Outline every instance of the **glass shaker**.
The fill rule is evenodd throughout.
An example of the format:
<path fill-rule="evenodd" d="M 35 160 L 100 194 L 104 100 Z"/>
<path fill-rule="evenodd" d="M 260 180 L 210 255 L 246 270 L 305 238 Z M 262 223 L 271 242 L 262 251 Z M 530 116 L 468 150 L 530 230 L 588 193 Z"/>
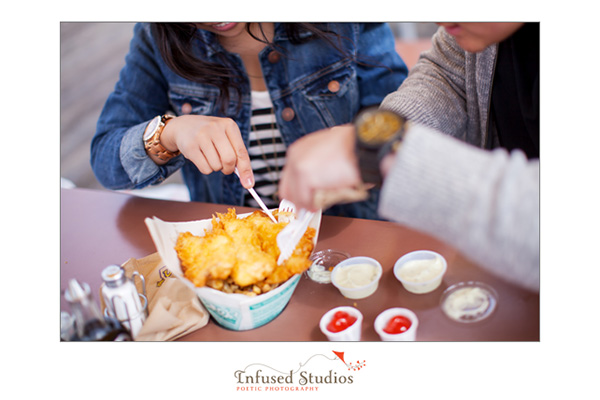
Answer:
<path fill-rule="evenodd" d="M 104 282 L 101 291 L 108 315 L 117 319 L 129 330 L 134 338 L 136 337 L 143 325 L 146 319 L 147 303 L 146 297 L 138 293 L 137 289 L 133 280 L 127 277 L 124 269 L 118 265 L 110 265 L 102 271 L 102 278 Z"/>
<path fill-rule="evenodd" d="M 69 340 L 76 341 L 129 341 L 133 339 L 129 332 L 120 322 L 113 318 L 103 316 L 93 298 L 89 285 L 85 283 L 79 283 L 75 278 L 69 281 L 68 287 L 65 293 L 65 298 L 69 303 L 74 321 L 75 328 L 73 337 Z"/>

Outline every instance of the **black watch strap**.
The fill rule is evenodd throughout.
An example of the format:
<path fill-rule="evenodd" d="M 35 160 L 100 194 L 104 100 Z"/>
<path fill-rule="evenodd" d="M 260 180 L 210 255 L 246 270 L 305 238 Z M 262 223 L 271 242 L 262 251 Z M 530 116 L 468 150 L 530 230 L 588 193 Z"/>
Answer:
<path fill-rule="evenodd" d="M 376 187 L 380 187 L 382 183 L 382 178 L 379 165 L 380 165 L 379 154 L 378 149 L 370 148 L 359 144 L 356 149 L 358 158 L 361 177 L 364 183 L 374 184 Z"/>

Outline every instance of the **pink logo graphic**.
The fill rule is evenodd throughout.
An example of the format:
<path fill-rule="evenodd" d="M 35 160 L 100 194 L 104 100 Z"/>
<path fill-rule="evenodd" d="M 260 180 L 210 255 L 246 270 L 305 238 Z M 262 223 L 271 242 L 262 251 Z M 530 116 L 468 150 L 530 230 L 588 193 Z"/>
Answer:
<path fill-rule="evenodd" d="M 344 357 L 344 352 L 340 352 L 334 351 L 332 352 L 347 366 L 348 370 L 352 370 L 355 371 L 359 370 L 365 366 L 367 361 L 363 360 L 362 362 L 358 361 L 354 365 L 352 362 L 348 363 L 345 362 Z"/>

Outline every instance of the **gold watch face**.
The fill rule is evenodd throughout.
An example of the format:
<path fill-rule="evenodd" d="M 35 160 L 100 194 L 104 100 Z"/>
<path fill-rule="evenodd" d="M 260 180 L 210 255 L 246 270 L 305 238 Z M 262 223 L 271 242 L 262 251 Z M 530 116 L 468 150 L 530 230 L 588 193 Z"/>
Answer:
<path fill-rule="evenodd" d="M 363 143 L 374 145 L 383 144 L 395 136 L 401 129 L 404 122 L 402 118 L 392 112 L 383 110 L 376 110 L 372 111 L 368 111 L 361 115 L 356 123 L 357 135 Z"/>

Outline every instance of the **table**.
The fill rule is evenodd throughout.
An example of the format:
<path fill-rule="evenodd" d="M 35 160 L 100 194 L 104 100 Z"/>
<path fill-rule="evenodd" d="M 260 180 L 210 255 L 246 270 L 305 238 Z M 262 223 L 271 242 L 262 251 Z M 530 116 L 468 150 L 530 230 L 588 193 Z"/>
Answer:
<path fill-rule="evenodd" d="M 431 237 L 391 222 L 323 216 L 316 251 L 329 248 L 345 251 L 354 256 L 368 256 L 377 259 L 383 266 L 383 275 L 377 292 L 368 298 L 357 300 L 346 299 L 330 284 L 319 284 L 303 275 L 288 305 L 277 318 L 263 326 L 249 331 L 236 332 L 221 327 L 211 319 L 208 325 L 183 337 L 181 341 L 323 341 L 327 340 L 318 327 L 319 320 L 326 311 L 337 306 L 348 305 L 358 308 L 364 315 L 362 341 L 380 341 L 372 325 L 379 312 L 391 307 L 405 307 L 414 311 L 419 319 L 418 341 L 539 341 L 540 319 L 538 293 L 525 290 L 496 277 L 470 261 L 451 246 Z M 143 221 L 147 217 L 156 216 L 164 221 L 177 222 L 210 218 L 215 212 L 226 213 L 228 206 L 208 203 L 156 200 L 109 191 L 82 189 L 61 189 L 61 252 L 60 259 L 61 310 L 69 310 L 63 294 L 69 280 L 75 278 L 90 285 L 97 301 L 102 269 L 110 264 L 122 264 L 130 258 L 141 258 L 157 251 Z M 488 319 L 474 324 L 461 324 L 447 318 L 440 309 L 439 303 L 443 290 L 452 284 L 471 280 L 483 282 L 496 289 L 499 298 L 498 309 Z M 443 255 L 448 263 L 448 270 L 440 287 L 431 293 L 418 295 L 407 292 L 395 278 L 392 270 L 396 259 L 409 252 L 423 249 L 433 250 Z M 238 213 L 254 211 L 249 208 L 237 207 Z"/>

